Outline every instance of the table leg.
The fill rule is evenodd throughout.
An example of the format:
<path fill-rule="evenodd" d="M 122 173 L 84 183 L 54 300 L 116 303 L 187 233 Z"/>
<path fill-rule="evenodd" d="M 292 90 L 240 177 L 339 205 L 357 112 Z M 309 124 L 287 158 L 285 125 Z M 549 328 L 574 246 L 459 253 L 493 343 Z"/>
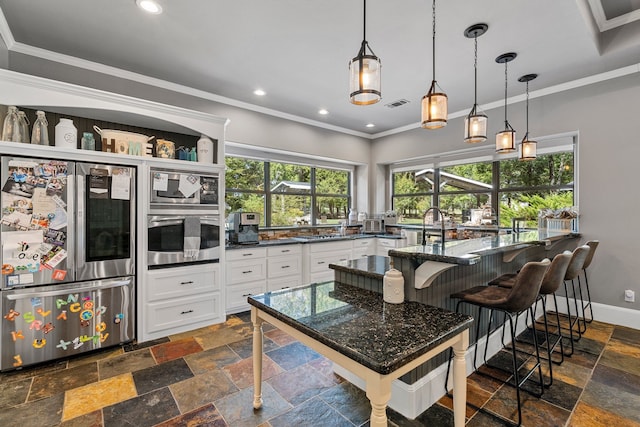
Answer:
<path fill-rule="evenodd" d="M 453 378 L 454 382 L 453 391 L 454 425 L 456 427 L 463 427 L 465 423 L 466 403 L 466 361 L 465 356 L 469 339 L 468 330 L 465 330 L 461 335 L 459 340 L 453 345 L 454 358 L 453 363 Z"/>
<path fill-rule="evenodd" d="M 387 378 L 383 377 L 374 381 L 367 381 L 366 388 L 366 395 L 370 402 L 372 409 L 370 419 L 370 427 L 387 427 L 387 423 L 386 408 L 391 396 L 391 381 Z"/>
<path fill-rule="evenodd" d="M 254 409 L 261 409 L 263 402 L 261 390 L 262 372 L 263 335 L 262 325 L 263 320 L 258 317 L 257 310 L 252 306 L 253 336 L 253 365 L 254 387 L 254 396 L 253 405 Z"/>

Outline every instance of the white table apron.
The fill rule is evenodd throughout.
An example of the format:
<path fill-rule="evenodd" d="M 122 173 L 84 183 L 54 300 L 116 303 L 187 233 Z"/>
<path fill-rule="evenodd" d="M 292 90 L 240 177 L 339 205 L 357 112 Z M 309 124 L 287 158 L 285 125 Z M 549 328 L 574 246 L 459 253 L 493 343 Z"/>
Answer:
<path fill-rule="evenodd" d="M 466 369 L 465 356 L 469 341 L 469 332 L 467 328 L 427 352 L 390 373 L 385 375 L 378 373 L 320 342 L 314 339 L 297 329 L 277 319 L 256 307 L 251 306 L 251 316 L 253 324 L 253 355 L 254 397 L 253 406 L 256 410 L 261 408 L 263 403 L 261 390 L 262 380 L 263 333 L 262 328 L 263 322 L 267 322 L 293 337 L 310 348 L 365 380 L 367 397 L 370 401 L 372 409 L 370 420 L 371 427 L 382 427 L 387 426 L 386 408 L 391 396 L 391 382 L 437 355 L 451 346 L 454 352 L 453 369 L 453 383 L 454 427 L 462 427 L 465 423 L 466 389 Z"/>

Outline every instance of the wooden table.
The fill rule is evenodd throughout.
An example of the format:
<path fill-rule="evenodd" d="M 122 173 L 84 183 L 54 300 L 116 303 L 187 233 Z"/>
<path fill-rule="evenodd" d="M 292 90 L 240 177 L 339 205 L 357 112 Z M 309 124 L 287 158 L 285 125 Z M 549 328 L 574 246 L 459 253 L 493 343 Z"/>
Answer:
<path fill-rule="evenodd" d="M 469 340 L 469 327 L 472 321 L 470 316 L 415 302 L 396 304 L 383 303 L 381 294 L 334 282 L 326 282 L 252 296 L 247 299 L 252 307 L 253 337 L 254 409 L 260 409 L 263 403 L 261 390 L 263 337 L 262 324 L 267 322 L 287 333 L 312 349 L 363 379 L 366 385 L 366 394 L 372 405 L 370 425 L 376 427 L 387 426 L 386 408 L 391 396 L 391 382 L 449 348 L 453 348 L 453 384 L 454 421 L 456 427 L 462 427 L 465 422 L 466 388 L 466 371 L 465 356 Z"/>

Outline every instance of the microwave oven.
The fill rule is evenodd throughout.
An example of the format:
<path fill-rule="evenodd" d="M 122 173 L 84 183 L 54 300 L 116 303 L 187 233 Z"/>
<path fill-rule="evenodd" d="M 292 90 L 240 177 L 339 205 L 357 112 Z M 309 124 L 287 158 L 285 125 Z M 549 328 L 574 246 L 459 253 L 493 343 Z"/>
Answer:
<path fill-rule="evenodd" d="M 162 212 L 167 209 L 198 208 L 208 210 L 218 210 L 219 198 L 219 176 L 214 174 L 203 174 L 195 172 L 150 168 L 150 210 Z"/>
<path fill-rule="evenodd" d="M 220 223 L 218 214 L 209 216 L 198 214 L 194 215 L 172 214 L 168 215 L 148 215 L 147 228 L 148 237 L 147 246 L 147 255 L 148 269 L 154 269 L 196 264 L 218 262 L 220 254 Z M 191 235 L 198 236 L 199 243 L 195 252 L 188 252 L 184 250 L 188 244 L 187 240 Z M 189 226 L 185 227 L 185 220 L 190 217 L 197 218 L 195 224 L 199 226 L 199 230 L 186 230 Z"/>

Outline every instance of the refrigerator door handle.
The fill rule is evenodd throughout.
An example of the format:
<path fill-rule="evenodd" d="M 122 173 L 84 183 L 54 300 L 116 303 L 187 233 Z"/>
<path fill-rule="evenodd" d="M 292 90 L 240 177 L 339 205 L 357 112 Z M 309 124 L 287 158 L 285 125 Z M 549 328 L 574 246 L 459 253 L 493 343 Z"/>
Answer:
<path fill-rule="evenodd" d="M 86 252 L 85 227 L 85 196 L 86 198 L 85 189 L 85 177 L 80 167 L 76 167 L 76 203 L 76 228 L 75 245 L 76 255 L 75 259 L 76 267 L 76 271 L 81 271 L 85 266 L 85 261 L 83 256 Z"/>
<path fill-rule="evenodd" d="M 73 288 L 61 289 L 50 291 L 39 291 L 35 290 L 32 292 L 21 292 L 13 294 L 4 295 L 7 300 L 17 300 L 34 297 L 47 297 L 61 295 L 71 293 L 78 293 L 91 291 L 99 289 L 111 289 L 130 285 L 132 282 L 131 278 L 130 279 L 122 280 L 108 282 L 108 284 L 100 283 L 87 286 Z"/>

